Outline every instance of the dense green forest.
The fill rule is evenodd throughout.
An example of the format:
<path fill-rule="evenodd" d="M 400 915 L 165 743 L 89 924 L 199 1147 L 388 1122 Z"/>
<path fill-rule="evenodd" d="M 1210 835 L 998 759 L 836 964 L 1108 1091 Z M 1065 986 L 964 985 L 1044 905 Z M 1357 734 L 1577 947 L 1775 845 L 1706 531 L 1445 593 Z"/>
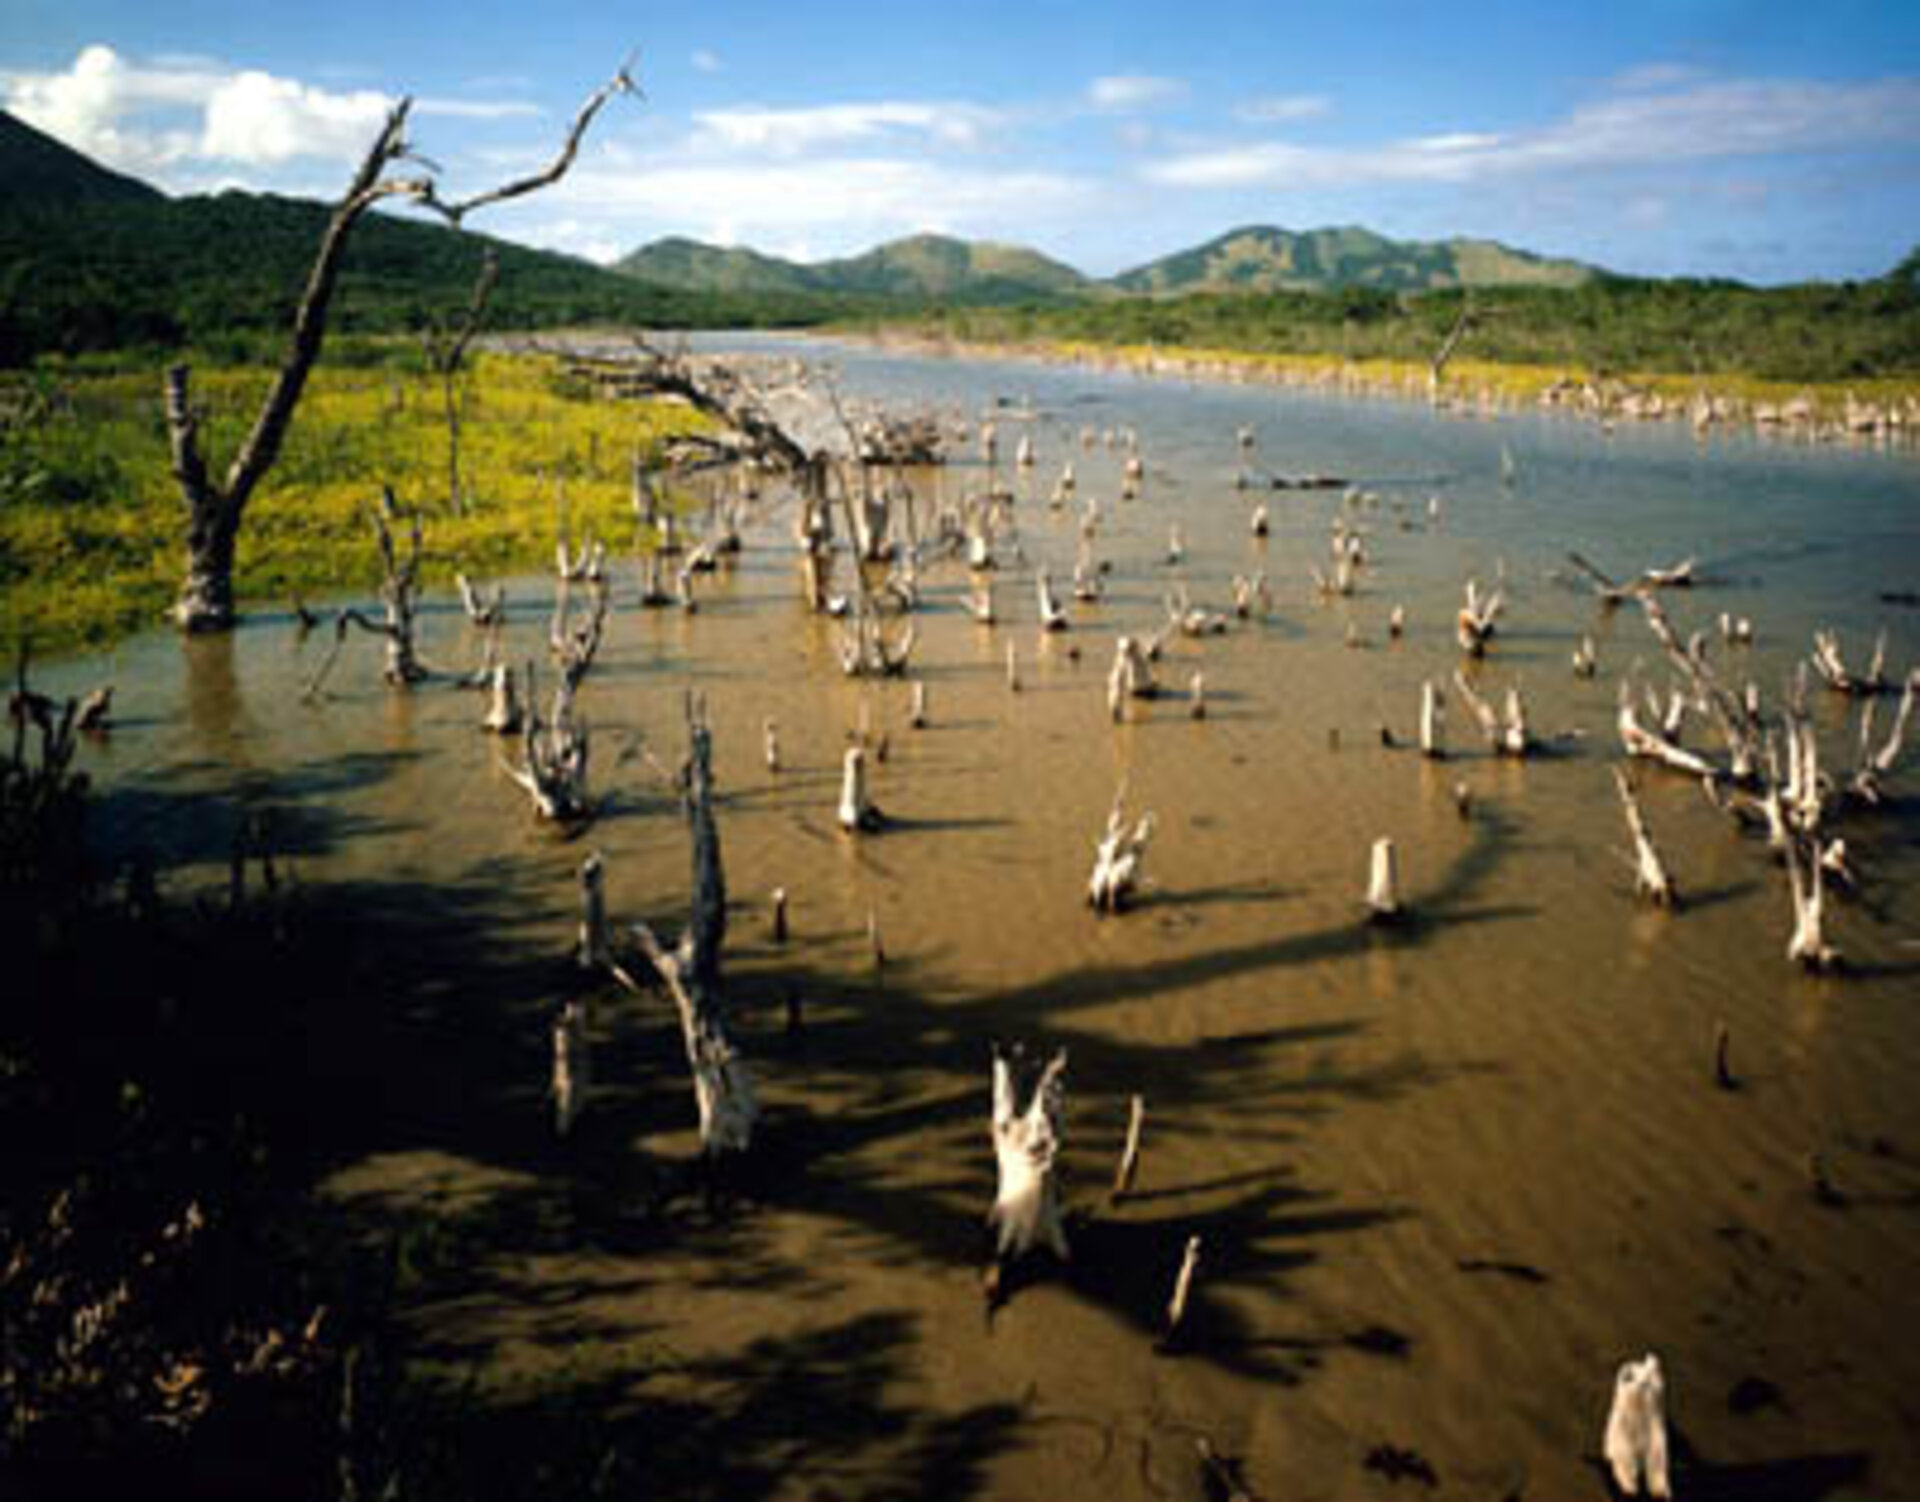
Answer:
<path fill-rule="evenodd" d="M 1512 287 L 1408 293 L 1353 287 L 1327 292 L 1203 293 L 1172 299 L 1113 299 L 1062 306 L 947 309 L 923 315 L 915 325 L 926 332 L 979 342 L 1076 341 L 1116 345 L 1150 345 L 1425 362 L 1433 357 L 1471 295 L 1475 321 L 1459 352 L 1478 360 L 1569 367 L 1600 375 L 1647 372 L 1740 374 L 1785 381 L 1842 381 L 1920 374 L 1920 250 L 1886 276 L 1868 281 L 1758 289 L 1729 281 L 1598 277 L 1579 287 Z"/>
<path fill-rule="evenodd" d="M 278 341 L 289 324 L 329 212 L 327 205 L 232 191 L 209 198 L 129 200 L 0 200 L 0 365 L 17 366 L 43 354 L 193 346 L 236 361 Z M 659 327 L 770 326 L 819 320 L 840 308 L 829 299 L 683 292 L 638 282 L 580 261 L 376 213 L 360 224 L 350 245 L 332 327 L 341 333 L 408 332 L 447 317 L 462 305 L 487 247 L 496 250 L 502 270 L 487 321 L 495 329 L 610 323 Z"/>

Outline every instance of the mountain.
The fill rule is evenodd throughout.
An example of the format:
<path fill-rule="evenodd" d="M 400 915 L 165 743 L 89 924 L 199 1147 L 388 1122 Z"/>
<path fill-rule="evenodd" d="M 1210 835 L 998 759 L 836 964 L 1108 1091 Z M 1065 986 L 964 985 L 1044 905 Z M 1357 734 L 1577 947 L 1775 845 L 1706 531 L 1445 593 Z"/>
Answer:
<path fill-rule="evenodd" d="M 288 326 L 332 207 L 319 202 L 235 191 L 176 199 L 113 173 L 0 112 L 0 366 L 21 363 L 44 351 L 77 352 L 142 344 L 173 347 L 267 336 L 277 339 Z M 519 328 L 597 322 L 660 327 L 779 322 L 791 314 L 763 299 L 717 297 L 646 286 L 585 261 L 376 211 L 357 224 L 345 259 L 330 326 L 337 333 L 408 332 L 452 317 L 463 307 L 486 249 L 496 253 L 501 275 L 489 306 L 488 327 Z"/>
<path fill-rule="evenodd" d="M 106 168 L 4 111 L 0 111 L 0 203 L 38 201 L 152 203 L 164 196 L 150 186 Z"/>
<path fill-rule="evenodd" d="M 1485 240 L 1458 238 L 1437 242 L 1398 242 L 1357 226 L 1293 232 L 1266 225 L 1235 229 L 1197 247 L 1158 259 L 1114 278 L 1112 285 L 1125 292 L 1172 296 L 1195 291 L 1221 292 L 1308 291 L 1354 286 L 1393 291 L 1414 291 L 1463 286 L 1579 286 L 1601 273 L 1576 261 L 1545 258 Z"/>
<path fill-rule="evenodd" d="M 982 305 L 1067 300 L 1084 294 L 1091 284 L 1074 269 L 1023 247 L 922 234 L 886 243 L 857 256 L 805 264 L 737 248 L 717 247 L 678 237 L 653 242 L 617 263 L 615 269 L 639 280 L 685 291 L 803 295 L 870 302 L 937 301 Z"/>

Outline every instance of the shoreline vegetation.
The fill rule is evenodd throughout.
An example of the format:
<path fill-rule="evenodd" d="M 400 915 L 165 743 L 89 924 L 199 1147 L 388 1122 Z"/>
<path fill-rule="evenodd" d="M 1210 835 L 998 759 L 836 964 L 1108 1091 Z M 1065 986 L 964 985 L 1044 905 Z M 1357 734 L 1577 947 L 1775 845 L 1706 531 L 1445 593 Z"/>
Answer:
<path fill-rule="evenodd" d="M 480 581 L 550 569 L 556 531 L 600 539 L 618 556 L 634 529 L 630 497 L 634 462 L 653 467 L 670 437 L 707 426 L 697 414 L 664 401 L 604 401 L 552 356 L 477 353 L 462 381 L 461 507 L 449 503 L 447 430 L 441 385 L 414 345 L 398 342 L 361 344 L 334 351 L 315 375 L 276 471 L 254 503 L 236 565 L 235 588 L 244 607 L 284 611 L 297 601 L 377 589 L 383 573 L 369 518 L 384 485 L 425 517 L 424 583 L 451 591 L 456 571 Z M 116 369 L 41 367 L 25 380 L 0 380 L 0 637 L 10 649 L 27 640 L 36 656 L 107 647 L 121 637 L 162 623 L 178 591 L 186 520 L 171 478 L 161 412 L 161 368 L 128 363 Z M 225 463 L 273 373 L 267 366 L 198 367 L 194 379 L 209 451 Z"/>
<path fill-rule="evenodd" d="M 1632 371 L 1598 377 L 1573 365 L 1454 359 L 1436 384 L 1427 364 L 1403 358 L 1253 350 L 1228 347 L 1036 337 L 962 337 L 922 325 L 847 326 L 820 332 L 895 352 L 931 358 L 1010 360 L 1083 367 L 1147 377 L 1312 389 L 1341 395 L 1419 400 L 1462 415 L 1488 417 L 1530 407 L 1558 411 L 1602 422 L 1686 422 L 1697 432 L 1743 428 L 1804 441 L 1870 441 L 1911 445 L 1920 440 L 1920 375 L 1823 382 L 1774 379 L 1729 372 L 1682 374 Z"/>

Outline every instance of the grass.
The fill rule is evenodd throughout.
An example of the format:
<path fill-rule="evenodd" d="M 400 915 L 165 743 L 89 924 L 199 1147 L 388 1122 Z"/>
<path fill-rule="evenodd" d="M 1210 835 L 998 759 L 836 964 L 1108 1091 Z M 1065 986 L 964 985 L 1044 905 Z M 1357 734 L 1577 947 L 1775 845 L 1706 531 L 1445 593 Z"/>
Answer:
<path fill-rule="evenodd" d="M 600 401 L 569 383 L 550 356 L 483 354 L 466 374 L 462 459 L 466 514 L 456 516 L 448 501 L 446 429 L 439 381 L 416 363 L 316 370 L 275 469 L 249 505 L 240 535 L 235 584 L 242 605 L 370 589 L 381 575 L 367 514 L 384 484 L 427 516 L 424 583 L 444 586 L 458 570 L 478 578 L 549 567 L 562 507 L 576 542 L 588 532 L 610 541 L 631 535 L 630 480 L 633 454 L 654 459 L 666 438 L 701 426 L 701 419 L 678 405 Z M 175 596 L 184 564 L 184 508 L 168 471 L 159 368 L 115 371 L 49 367 L 0 390 L 0 642 L 29 638 L 39 653 L 98 646 L 162 621 Z M 263 366 L 195 369 L 204 450 L 217 474 L 237 448 L 272 375 Z"/>

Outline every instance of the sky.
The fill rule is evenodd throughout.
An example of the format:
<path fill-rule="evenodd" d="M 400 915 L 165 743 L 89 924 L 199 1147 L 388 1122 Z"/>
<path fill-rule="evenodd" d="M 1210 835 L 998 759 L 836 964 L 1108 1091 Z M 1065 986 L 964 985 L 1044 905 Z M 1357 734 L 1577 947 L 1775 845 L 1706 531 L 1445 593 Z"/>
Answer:
<path fill-rule="evenodd" d="M 813 261 L 921 230 L 1026 244 L 1095 275 L 1109 275 L 1244 225 L 1360 225 L 1400 239 L 1482 236 L 1635 274 L 1729 276 L 1760 283 L 1877 276 L 1920 243 L 1920 0 L 1734 3 L 1730 0 L 1610 0 L 1604 5 L 1165 0 L 1120 4 L 674 4 L 541 0 L 495 17 L 463 0 L 332 0 L 324 6 L 271 0 L 0 0 L 0 106 L 101 161 L 179 194 L 231 187 L 336 197 L 397 97 L 412 95 L 411 140 L 453 197 L 494 184 L 550 157 L 579 103 L 631 53 L 644 97 L 614 100 L 562 184 L 471 221 L 491 233 L 605 262 L 664 235 L 683 235 Z"/>

